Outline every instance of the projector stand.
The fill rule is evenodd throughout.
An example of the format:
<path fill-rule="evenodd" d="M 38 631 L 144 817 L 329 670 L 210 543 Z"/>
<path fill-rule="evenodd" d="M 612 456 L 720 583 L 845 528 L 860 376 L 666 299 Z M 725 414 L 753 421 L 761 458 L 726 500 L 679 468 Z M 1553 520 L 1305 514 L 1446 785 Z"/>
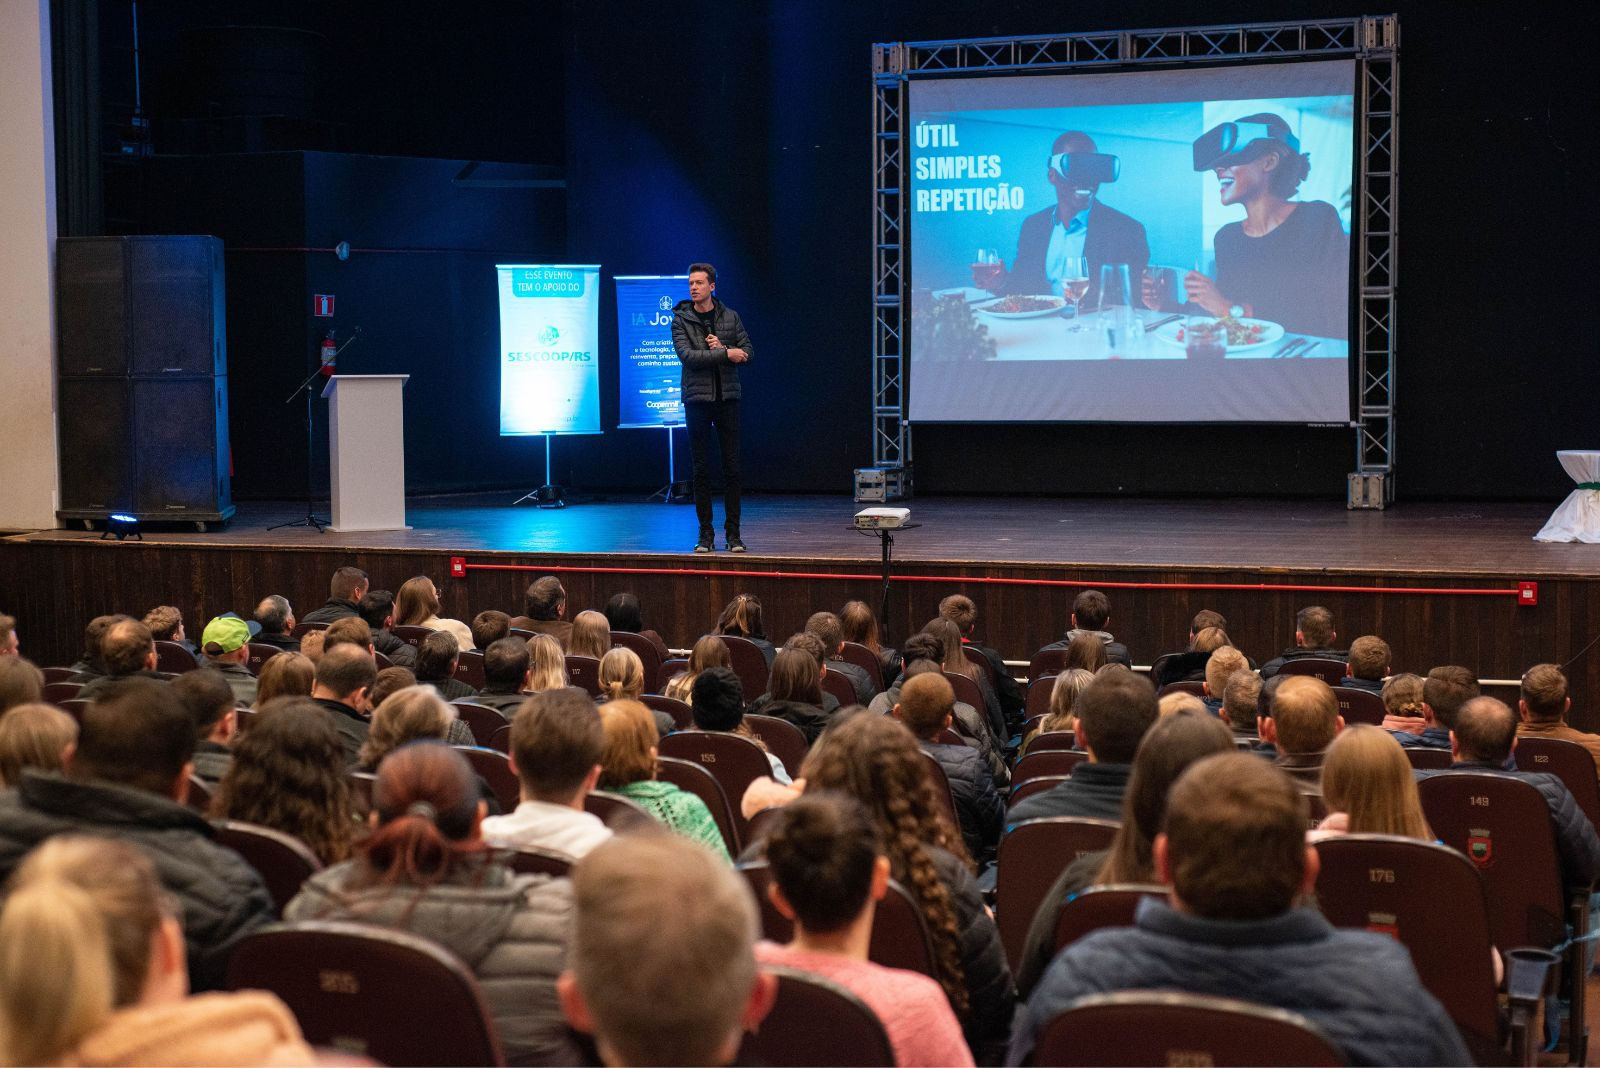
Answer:
<path fill-rule="evenodd" d="M 890 644 L 888 604 L 891 582 L 891 559 L 895 533 L 920 527 L 921 523 L 906 523 L 896 529 L 882 528 L 874 529 L 850 528 L 866 536 L 879 538 L 881 545 L 881 591 L 879 611 L 880 639 L 885 645 Z"/>
<path fill-rule="evenodd" d="M 557 509 L 566 507 L 563 487 L 551 483 L 551 434 L 543 434 L 545 445 L 545 483 L 513 502 L 513 505 L 519 505 L 530 500 L 535 502 L 539 508 Z"/>
<path fill-rule="evenodd" d="M 681 503 L 689 498 L 691 491 L 686 483 L 679 483 L 675 476 L 675 457 L 673 445 L 673 431 L 684 424 L 671 424 L 663 426 L 667 433 L 667 447 L 669 474 L 669 482 L 647 497 L 645 501 L 652 501 L 659 498 L 665 503 Z"/>

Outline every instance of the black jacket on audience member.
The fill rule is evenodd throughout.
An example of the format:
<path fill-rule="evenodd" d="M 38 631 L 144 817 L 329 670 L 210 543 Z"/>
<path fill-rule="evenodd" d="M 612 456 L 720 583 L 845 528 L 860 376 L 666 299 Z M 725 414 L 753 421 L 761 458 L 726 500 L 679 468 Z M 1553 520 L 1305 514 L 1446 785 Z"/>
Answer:
<path fill-rule="evenodd" d="M 786 720 L 800 729 L 805 736 L 808 745 L 814 742 L 831 719 L 831 711 L 803 702 L 774 700 L 769 694 L 762 694 L 744 710 L 746 714 L 766 715 Z M 831 699 L 835 711 L 838 707 L 837 699 L 824 692 L 823 696 L 825 706 Z"/>
<path fill-rule="evenodd" d="M 414 669 L 416 661 L 416 648 L 410 644 L 397 637 L 388 629 L 372 630 L 373 648 L 388 657 L 392 665 Z"/>
<path fill-rule="evenodd" d="M 994 788 L 992 777 L 978 750 L 965 745 L 943 744 L 919 740 L 919 746 L 938 761 L 950 786 L 962 834 L 969 853 L 976 859 L 982 860 L 995 851 L 1005 820 L 1005 804 Z"/>
<path fill-rule="evenodd" d="M 1312 658 L 1348 661 L 1348 651 L 1324 648 L 1316 649 L 1295 648 L 1287 650 L 1279 656 L 1263 664 L 1260 669 L 1260 674 L 1263 679 L 1271 678 L 1280 672 L 1284 664 L 1289 661 Z"/>
<path fill-rule="evenodd" d="M 839 674 L 850 681 L 855 697 L 855 703 L 866 706 L 877 693 L 866 670 L 855 664 L 841 660 L 828 660 L 826 667 L 829 672 Z"/>
<path fill-rule="evenodd" d="M 250 639 L 252 644 L 264 644 L 273 646 L 284 650 L 299 651 L 299 640 L 286 633 L 271 633 L 261 632 Z"/>
<path fill-rule="evenodd" d="M 355 604 L 347 600 L 337 599 L 329 599 L 323 606 L 310 612 L 298 621 L 302 623 L 331 623 L 343 618 L 353 617 L 358 615 Z"/>
<path fill-rule="evenodd" d="M 995 650 L 975 640 L 963 639 L 964 648 L 984 657 L 990 665 L 993 673 L 995 694 L 1008 724 L 1020 725 L 1025 716 L 1026 694 L 1005 664 L 1002 656 Z"/>
<path fill-rule="evenodd" d="M 26 771 L 17 789 L 0 792 L 0 880 L 9 876 L 28 851 L 50 836 L 69 833 L 115 838 L 140 848 L 152 861 L 163 884 L 181 905 L 190 981 L 194 992 L 223 989 L 226 962 L 237 940 L 272 919 L 272 903 L 259 875 L 235 852 L 214 842 L 214 830 L 203 816 L 170 799 L 138 789 L 105 782 L 70 780 L 55 774 Z"/>
<path fill-rule="evenodd" d="M 1045 792 L 1031 796 L 1016 804 L 1007 814 L 1008 827 L 1026 820 L 1055 817 L 1076 817 L 1121 820 L 1121 805 L 1131 775 L 1132 765 L 1086 762 L 1075 767 L 1070 778 Z"/>
<path fill-rule="evenodd" d="M 366 741 L 370 731 L 370 720 L 343 703 L 325 698 L 314 698 L 315 702 L 330 712 L 335 729 L 339 734 L 345 753 L 347 765 L 354 767 L 359 761 L 360 750 Z"/>

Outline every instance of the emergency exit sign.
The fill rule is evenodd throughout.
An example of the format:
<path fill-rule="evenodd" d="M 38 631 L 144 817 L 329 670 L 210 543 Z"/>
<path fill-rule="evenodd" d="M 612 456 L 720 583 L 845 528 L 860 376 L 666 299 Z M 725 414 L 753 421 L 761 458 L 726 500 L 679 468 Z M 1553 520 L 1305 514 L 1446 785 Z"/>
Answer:
<path fill-rule="evenodd" d="M 313 301 L 313 311 L 314 317 L 334 317 L 335 296 L 331 294 L 315 294 Z"/>

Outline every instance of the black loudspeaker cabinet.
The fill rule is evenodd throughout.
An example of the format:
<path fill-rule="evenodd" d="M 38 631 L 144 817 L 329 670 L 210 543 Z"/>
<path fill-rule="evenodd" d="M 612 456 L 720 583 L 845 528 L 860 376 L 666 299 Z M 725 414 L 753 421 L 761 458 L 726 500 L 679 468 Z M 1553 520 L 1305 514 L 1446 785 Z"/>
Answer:
<path fill-rule="evenodd" d="M 60 377 L 58 395 L 62 519 L 93 523 L 114 510 L 146 519 L 221 523 L 232 517 L 228 423 L 222 242 L 210 236 L 65 238 L 58 241 L 58 289 Z"/>

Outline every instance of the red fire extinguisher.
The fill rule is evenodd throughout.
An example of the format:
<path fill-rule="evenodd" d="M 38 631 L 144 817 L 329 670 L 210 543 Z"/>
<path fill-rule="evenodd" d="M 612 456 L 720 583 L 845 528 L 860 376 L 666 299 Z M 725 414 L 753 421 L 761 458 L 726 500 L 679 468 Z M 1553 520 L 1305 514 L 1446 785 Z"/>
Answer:
<path fill-rule="evenodd" d="M 331 377 L 335 372 L 338 347 L 333 330 L 329 330 L 327 334 L 321 342 L 319 351 L 320 363 L 320 372 L 323 377 Z"/>

